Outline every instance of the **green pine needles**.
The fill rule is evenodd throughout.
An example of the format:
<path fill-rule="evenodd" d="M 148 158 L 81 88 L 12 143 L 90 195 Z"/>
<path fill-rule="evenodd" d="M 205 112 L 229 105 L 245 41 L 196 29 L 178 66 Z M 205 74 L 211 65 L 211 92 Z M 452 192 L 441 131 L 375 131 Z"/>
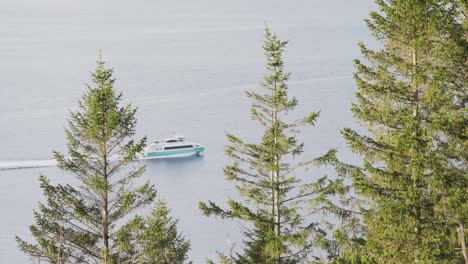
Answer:
<path fill-rule="evenodd" d="M 364 249 L 361 261 L 373 263 L 460 263 L 463 259 L 460 243 L 464 243 L 463 234 L 458 241 L 454 234 L 456 222 L 466 221 L 466 203 L 467 180 L 466 161 L 466 126 L 467 122 L 466 101 L 466 31 L 459 22 L 464 19 L 458 6 L 453 1 L 417 0 L 376 0 L 380 12 L 371 12 L 371 19 L 367 21 L 369 29 L 383 44 L 382 49 L 374 51 L 361 44 L 361 52 L 369 64 L 356 60 L 357 103 L 352 108 L 354 115 L 367 126 L 369 134 L 361 134 L 350 129 L 342 130 L 351 150 L 363 157 L 364 164 L 359 173 L 354 174 L 353 185 L 363 201 Z M 446 209 L 444 200 L 450 195 L 458 213 L 456 218 L 454 210 Z M 449 217 L 442 215 L 450 211 L 455 219 L 450 224 Z"/>
<path fill-rule="evenodd" d="M 178 220 L 174 219 L 170 216 L 170 211 L 165 204 L 160 199 L 155 205 L 155 207 L 150 215 L 146 217 L 142 217 L 138 216 L 133 219 L 117 232 L 116 236 L 118 242 L 117 246 L 121 263 L 167 264 L 186 263 L 188 258 L 187 253 L 190 248 L 190 243 L 178 232 L 177 227 Z"/>
<path fill-rule="evenodd" d="M 298 176 L 298 171 L 310 165 L 312 161 L 295 162 L 303 151 L 303 144 L 298 142 L 295 136 L 303 125 L 314 125 L 319 113 L 312 113 L 303 119 L 287 123 L 284 118 L 299 104 L 296 98 L 289 98 L 287 84 L 290 74 L 285 72 L 282 55 L 287 43 L 266 29 L 265 39 L 263 47 L 267 60 L 267 74 L 261 86 L 261 92 L 250 91 L 245 94 L 253 101 L 251 109 L 252 116 L 261 126 L 263 130 L 261 141 L 257 144 L 244 142 L 242 139 L 231 134 L 227 135 L 230 144 L 226 148 L 225 153 L 234 162 L 224 169 L 225 177 L 234 184 L 242 199 L 241 201 L 229 199 L 229 209 L 223 209 L 214 202 L 200 203 L 200 208 L 206 216 L 214 215 L 223 218 L 238 220 L 242 223 L 244 228 L 243 251 L 233 256 L 222 256 L 220 261 L 227 263 L 306 263 L 313 258 L 313 251 L 316 247 L 313 242 L 313 237 L 324 237 L 324 231 L 320 229 L 318 221 L 312 223 L 305 215 L 310 214 L 310 205 L 321 200 L 319 211 L 323 211 L 328 197 L 333 196 L 334 192 L 324 193 L 331 183 L 324 178 L 308 184 L 303 183 L 302 178 Z"/>
<path fill-rule="evenodd" d="M 135 133 L 136 120 L 135 115 L 136 109 L 129 104 L 122 106 L 122 93 L 117 93 L 114 88 L 113 70 L 104 67 L 104 63 L 100 58 L 96 69 L 92 74 L 93 84 L 79 101 L 79 110 L 70 114 L 69 128 L 65 130 L 68 142 L 68 156 L 54 151 L 60 170 L 73 175 L 80 184 L 76 187 L 69 185 L 51 185 L 43 175 L 40 179 L 41 187 L 48 202 L 39 204 L 39 210 L 34 212 L 35 223 L 30 229 L 36 243 L 30 243 L 17 237 L 20 250 L 40 261 L 54 263 L 184 263 L 190 245 L 176 232 L 176 222 L 168 216 L 168 210 L 164 204 L 158 203 L 152 215 L 147 218 L 133 216 L 136 210 L 151 205 L 156 197 L 156 189 L 148 182 L 138 185 L 134 183 L 145 171 L 145 167 L 135 163 L 146 142 L 146 137 L 136 142 L 132 138 Z M 129 242 L 132 235 L 145 237 L 133 243 Z M 168 238 L 167 243 L 158 243 L 164 236 Z M 124 250 L 132 244 L 132 250 Z M 137 224 L 137 229 L 129 228 Z M 157 234 L 161 236 L 154 237 L 150 234 Z M 159 255 L 165 256 L 163 261 Z"/>

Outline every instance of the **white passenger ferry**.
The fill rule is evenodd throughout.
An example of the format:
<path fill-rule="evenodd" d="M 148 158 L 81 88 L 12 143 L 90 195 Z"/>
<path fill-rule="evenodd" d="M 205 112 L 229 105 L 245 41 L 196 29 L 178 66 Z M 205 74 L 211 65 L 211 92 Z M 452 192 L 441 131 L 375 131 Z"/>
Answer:
<path fill-rule="evenodd" d="M 173 137 L 156 141 L 147 146 L 144 150 L 142 155 L 142 159 L 154 159 L 158 158 L 179 157 L 183 157 L 195 155 L 198 155 L 203 152 L 205 148 L 201 145 L 197 143 L 185 141 L 184 137 L 174 135 Z"/>

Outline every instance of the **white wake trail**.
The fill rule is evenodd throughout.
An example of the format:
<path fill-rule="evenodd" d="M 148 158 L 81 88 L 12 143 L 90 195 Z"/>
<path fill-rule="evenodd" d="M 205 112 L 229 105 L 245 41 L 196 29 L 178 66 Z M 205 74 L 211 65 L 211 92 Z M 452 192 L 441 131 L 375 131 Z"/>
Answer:
<path fill-rule="evenodd" d="M 0 161 L 0 170 L 4 170 L 23 169 L 31 168 L 52 167 L 57 165 L 57 164 L 56 160 L 52 159 L 48 160 L 31 160 L 11 161 Z"/>

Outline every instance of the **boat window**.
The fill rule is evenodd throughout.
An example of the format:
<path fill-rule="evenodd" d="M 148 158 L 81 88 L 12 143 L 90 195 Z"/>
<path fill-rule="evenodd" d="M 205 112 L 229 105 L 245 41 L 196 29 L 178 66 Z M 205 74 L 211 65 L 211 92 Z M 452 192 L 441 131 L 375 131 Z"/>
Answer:
<path fill-rule="evenodd" d="M 178 149 L 189 148 L 193 148 L 193 145 L 183 145 L 181 146 L 176 146 L 166 147 L 163 149 L 168 150 Z"/>
<path fill-rule="evenodd" d="M 164 142 L 171 143 L 177 142 L 177 140 L 167 140 Z"/>

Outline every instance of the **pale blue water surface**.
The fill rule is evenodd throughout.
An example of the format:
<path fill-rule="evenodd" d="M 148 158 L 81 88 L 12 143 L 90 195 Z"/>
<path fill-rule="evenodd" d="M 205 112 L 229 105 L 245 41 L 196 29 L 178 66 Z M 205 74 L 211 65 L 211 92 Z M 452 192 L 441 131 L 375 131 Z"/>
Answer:
<path fill-rule="evenodd" d="M 138 138 L 146 134 L 150 140 L 169 135 L 174 131 L 184 134 L 188 139 L 204 144 L 207 150 L 204 157 L 149 162 L 144 178 L 153 182 L 172 210 L 173 215 L 180 218 L 180 228 L 192 242 L 191 259 L 197 264 L 221 251 L 227 251 L 239 238 L 237 224 L 203 217 L 197 208 L 198 201 L 210 199 L 224 204 L 228 196 L 236 196 L 234 189 L 224 178 L 222 169 L 228 162 L 223 154 L 226 130 L 254 141 L 261 132 L 249 116 L 249 104 L 244 95 L 245 89 L 254 89 L 264 74 L 264 56 L 261 48 L 265 22 L 283 39 L 290 40 L 285 57 L 286 69 L 293 73 L 289 86 L 291 94 L 301 100 L 295 116 L 311 111 L 321 110 L 321 117 L 316 128 L 306 129 L 300 136 L 306 143 L 305 157 L 313 157 L 334 146 L 347 153 L 338 129 L 348 126 L 357 126 L 349 110 L 355 89 L 352 60 L 359 56 L 357 41 L 369 42 L 371 38 L 363 21 L 372 7 L 370 0 L 238 0 L 234 1 L 182 0 L 173 1 L 151 0 L 122 1 L 110 0 L 0 0 L 0 162 L 51 159 L 51 150 L 65 151 L 64 128 L 69 109 L 76 109 L 76 100 L 85 90 L 100 49 L 104 58 L 115 70 L 116 88 L 124 92 L 125 99 L 138 107 Z M 32 210 L 42 198 L 38 183 L 39 174 L 44 174 L 59 182 L 74 182 L 71 177 L 53 167 L 0 171 L 0 263 L 26 263 L 31 262 L 16 247 L 14 236 L 28 237 L 28 227 L 32 222 Z"/>

